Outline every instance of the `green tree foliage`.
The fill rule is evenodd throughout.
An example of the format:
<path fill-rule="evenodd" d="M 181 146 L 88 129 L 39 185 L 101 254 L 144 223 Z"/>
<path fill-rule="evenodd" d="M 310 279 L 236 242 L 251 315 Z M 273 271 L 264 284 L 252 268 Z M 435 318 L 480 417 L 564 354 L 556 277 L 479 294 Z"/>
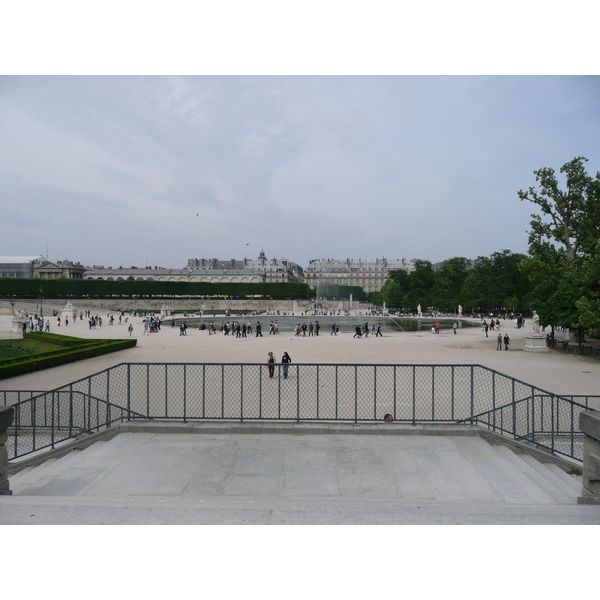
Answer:
<path fill-rule="evenodd" d="M 433 290 L 435 277 L 431 262 L 424 260 L 416 260 L 413 271 L 410 272 L 408 280 L 409 282 L 409 288 L 406 293 L 405 300 L 406 306 L 415 311 L 419 303 L 423 308 L 432 305 L 433 295 Z"/>
<path fill-rule="evenodd" d="M 432 302 L 434 306 L 446 309 L 456 308 L 461 302 L 461 291 L 469 272 L 471 260 L 463 257 L 455 257 L 443 262 L 441 266 L 435 273 L 435 278 L 433 290 L 433 298 Z"/>
<path fill-rule="evenodd" d="M 586 173 L 584 163 L 588 159 L 579 156 L 560 168 L 560 172 L 565 174 L 566 190 L 560 189 L 554 169 L 545 167 L 534 172 L 540 191 L 531 186 L 527 191 L 521 190 L 517 193 L 521 201 L 526 200 L 538 206 L 542 214 L 532 214 L 531 229 L 529 233 L 529 247 L 531 256 L 548 247 L 563 254 L 571 266 L 581 265 L 582 261 L 594 252 L 600 235 L 600 206 L 599 202 L 600 180 L 600 172 L 594 179 Z"/>
<path fill-rule="evenodd" d="M 539 209 L 541 214 L 532 214 L 531 227 L 529 234 L 529 258 L 522 263 L 521 268 L 532 284 L 531 307 L 537 310 L 542 323 L 553 326 L 559 324 L 577 330 L 600 326 L 599 282 L 600 226 L 600 172 L 594 178 L 586 172 L 584 164 L 588 159 L 577 157 L 560 168 L 565 180 L 565 190 L 561 188 L 554 170 L 550 168 L 543 168 L 534 172 L 539 190 L 531 187 L 526 191 L 520 190 L 518 194 L 519 198 L 534 203 Z"/>
<path fill-rule="evenodd" d="M 385 303 L 388 308 L 415 310 L 420 303 L 422 308 L 433 307 L 443 311 L 456 311 L 460 304 L 466 310 L 482 311 L 491 310 L 521 310 L 526 307 L 531 285 L 528 279 L 519 269 L 519 265 L 526 257 L 521 254 L 514 254 L 506 249 L 486 257 L 481 256 L 472 261 L 464 257 L 455 257 L 443 262 L 438 269 L 434 269 L 429 261 L 420 260 L 415 262 L 415 269 L 409 273 L 402 271 L 393 271 L 380 292 L 371 296 L 372 301 L 381 306 Z"/>

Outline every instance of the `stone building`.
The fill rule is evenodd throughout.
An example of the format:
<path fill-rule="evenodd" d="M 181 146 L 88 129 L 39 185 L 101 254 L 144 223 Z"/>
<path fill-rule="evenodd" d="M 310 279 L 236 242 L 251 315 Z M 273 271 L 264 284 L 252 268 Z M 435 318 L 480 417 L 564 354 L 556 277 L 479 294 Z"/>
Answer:
<path fill-rule="evenodd" d="M 127 280 L 130 276 L 137 280 L 209 282 L 213 283 L 228 282 L 234 283 L 293 282 L 304 282 L 304 274 L 301 266 L 286 259 L 268 259 L 262 250 L 257 260 L 252 260 L 247 258 L 226 260 L 197 258 L 189 259 L 186 267 L 182 269 L 170 269 L 159 267 L 152 268 L 122 267 L 117 268 L 98 266 L 87 269 L 84 274 L 84 279 Z"/>
<path fill-rule="evenodd" d="M 72 279 L 83 279 L 83 275 L 86 269 L 80 262 L 75 263 L 67 260 L 52 262 L 45 259 L 41 260 L 34 260 L 32 265 L 33 277 L 41 279 L 57 279 L 61 278 Z"/>
<path fill-rule="evenodd" d="M 403 270 L 410 272 L 414 266 L 414 259 L 409 260 L 403 259 L 389 260 L 385 258 L 370 260 L 359 259 L 349 259 L 344 260 L 326 259 L 314 259 L 309 261 L 309 265 L 305 270 L 305 281 L 313 288 L 317 289 L 319 285 L 331 285 L 360 286 L 367 293 L 381 290 L 391 270 Z"/>

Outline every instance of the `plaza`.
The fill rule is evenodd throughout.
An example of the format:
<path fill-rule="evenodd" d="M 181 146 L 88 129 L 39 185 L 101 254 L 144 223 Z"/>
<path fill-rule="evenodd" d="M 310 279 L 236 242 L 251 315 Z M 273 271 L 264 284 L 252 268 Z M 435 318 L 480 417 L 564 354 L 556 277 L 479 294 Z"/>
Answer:
<path fill-rule="evenodd" d="M 431 524 L 587 524 L 600 522 L 600 507 L 576 505 L 581 479 L 475 435 L 470 427 L 459 426 L 416 426 L 397 424 L 254 423 L 174 422 L 124 422 L 115 438 L 102 438 L 89 447 L 74 447 L 68 455 L 16 474 L 11 482 L 12 496 L 4 497 L 0 520 L 6 523 L 178 523 Z M 239 338 L 189 327 L 186 337 L 165 323 L 158 333 L 144 335 L 143 319 L 133 316 L 127 324 L 89 328 L 85 319 L 59 328 L 52 317 L 52 331 L 87 338 L 125 338 L 131 322 L 139 345 L 128 350 L 5 380 L 3 390 L 50 390 L 122 363 L 267 363 L 267 352 L 273 352 L 278 364 L 287 351 L 295 364 L 462 365 L 479 364 L 556 394 L 596 394 L 600 363 L 594 359 L 553 352 L 544 355 L 522 352 L 531 323 L 517 330 L 511 321 L 501 321 L 500 333 L 511 336 L 510 350 L 496 351 L 496 331 L 485 335 L 479 326 L 429 332 L 386 332 L 383 337 L 353 338 L 353 328 L 345 325 L 335 337 L 324 327 L 318 337 L 295 336 L 293 329 L 281 329 L 278 335 L 268 335 L 270 316 L 250 317 L 253 325 L 260 319 L 264 336 Z M 11 337 L 8 314 L 0 318 L 1 337 Z M 378 319 L 360 315 L 356 323 L 377 323 Z M 220 324 L 221 317 L 210 318 Z"/>

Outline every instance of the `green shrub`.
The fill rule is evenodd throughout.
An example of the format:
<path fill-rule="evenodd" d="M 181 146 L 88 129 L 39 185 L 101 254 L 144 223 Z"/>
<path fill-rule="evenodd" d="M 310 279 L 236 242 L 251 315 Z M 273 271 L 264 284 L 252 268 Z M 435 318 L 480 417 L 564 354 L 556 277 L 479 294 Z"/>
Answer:
<path fill-rule="evenodd" d="M 0 379 L 11 377 L 73 362 L 133 347 L 137 344 L 137 338 L 118 340 L 95 340 L 91 343 L 74 347 L 67 347 L 51 352 L 4 361 L 0 365 Z"/>

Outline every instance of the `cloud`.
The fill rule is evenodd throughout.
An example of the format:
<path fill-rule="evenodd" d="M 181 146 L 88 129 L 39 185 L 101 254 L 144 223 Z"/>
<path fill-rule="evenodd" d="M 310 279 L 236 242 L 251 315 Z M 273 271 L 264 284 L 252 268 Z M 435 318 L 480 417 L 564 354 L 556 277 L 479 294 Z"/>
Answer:
<path fill-rule="evenodd" d="M 419 257 L 435 261 L 457 255 L 473 257 L 506 248 L 524 252 L 530 207 L 518 201 L 516 191 L 534 184 L 533 170 L 547 165 L 557 169 L 575 156 L 586 155 L 590 172 L 600 170 L 597 77 L 363 77 L 359 76 L 167 77 L 0 77 L 0 186 L 6 223 L 1 226 L 3 254 L 29 254 L 38 251 L 38 239 L 46 238 L 62 257 L 96 263 L 126 264 L 125 255 L 148 256 L 153 265 L 182 266 L 189 257 L 239 257 L 264 247 L 268 256 L 286 257 L 304 264 L 315 257 Z"/>

